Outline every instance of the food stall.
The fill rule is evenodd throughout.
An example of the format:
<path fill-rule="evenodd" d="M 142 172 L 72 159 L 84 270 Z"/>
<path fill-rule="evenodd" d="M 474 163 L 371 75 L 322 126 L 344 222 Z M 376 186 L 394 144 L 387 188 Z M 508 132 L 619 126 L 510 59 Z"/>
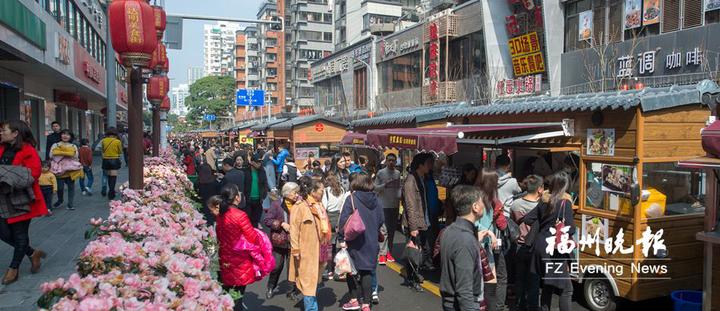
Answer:
<path fill-rule="evenodd" d="M 263 142 L 269 144 L 273 143 L 277 144 L 282 142 L 282 138 L 275 142 L 275 137 L 274 132 L 269 128 L 273 125 L 284 122 L 288 120 L 288 118 L 278 118 L 280 119 L 264 120 L 260 121 L 256 124 L 250 127 L 250 132 L 247 136 L 248 138 L 252 138 L 254 143 L 258 143 Z"/>
<path fill-rule="evenodd" d="M 336 119 L 327 118 L 320 115 L 313 115 L 311 116 L 302 116 L 289 119 L 269 126 L 268 132 L 272 134 L 276 142 L 287 142 L 290 152 L 294 155 L 296 166 L 303 171 L 310 155 L 313 154 L 316 160 L 322 162 L 329 159 L 336 153 L 340 151 L 339 143 L 347 131 L 347 123 Z"/>
<path fill-rule="evenodd" d="M 706 201 L 705 222 L 703 231 L 696 234 L 696 238 L 704 243 L 703 270 L 704 270 L 703 281 L 703 310 L 708 311 L 717 309 L 720 305 L 720 283 L 720 216 L 718 191 L 718 187 L 720 183 L 720 153 L 718 149 L 720 138 L 717 131 L 720 127 L 720 122 L 715 121 L 702 131 L 703 147 L 708 155 L 688 160 L 679 161 L 678 166 L 682 167 L 699 169 L 704 170 L 709 181 L 706 190 Z M 719 94 L 714 98 L 720 98 Z"/>
<path fill-rule="evenodd" d="M 710 80 L 694 85 L 549 97 L 545 96 L 500 100 L 490 105 L 453 110 L 449 114 L 449 120 L 461 126 L 500 125 L 518 122 L 563 123 L 572 129 L 562 129 L 566 133 L 538 128 L 517 128 L 504 131 L 500 134 L 480 132 L 458 136 L 459 155 L 467 145 L 509 152 L 514 161 L 513 173 L 518 179 L 530 173 L 566 171 L 573 177 L 575 187 L 570 189 L 574 198 L 575 216 L 579 235 L 575 241 L 588 242 L 582 251 L 575 250 L 576 261 L 571 272 L 582 285 L 583 295 L 592 310 L 615 310 L 615 297 L 638 301 L 666 296 L 676 289 L 702 289 L 703 259 L 703 245 L 696 238 L 696 233 L 703 230 L 708 184 L 715 180 L 703 170 L 678 166 L 677 162 L 704 155 L 699 134 L 710 116 L 706 95 L 720 92 L 720 88 Z M 643 253 L 645 244 L 635 245 L 636 241 L 648 242 L 647 254 Z M 368 141 L 373 139 L 369 130 Z M 606 252 L 606 241 L 610 246 Z"/>

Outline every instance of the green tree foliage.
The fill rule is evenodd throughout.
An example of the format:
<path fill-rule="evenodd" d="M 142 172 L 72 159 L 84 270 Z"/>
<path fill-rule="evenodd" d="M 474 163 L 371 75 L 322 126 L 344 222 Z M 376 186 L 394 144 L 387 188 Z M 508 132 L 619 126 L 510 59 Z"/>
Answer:
<path fill-rule="evenodd" d="M 185 102 L 189 110 L 186 121 L 190 124 L 195 124 L 199 122 L 205 114 L 214 114 L 218 117 L 218 121 L 221 121 L 221 117 L 233 116 L 236 108 L 234 104 L 235 82 L 234 78 L 229 76 L 209 76 L 198 80 L 190 86 L 190 95 L 186 98 Z"/>
<path fill-rule="evenodd" d="M 199 124 L 192 124 L 187 122 L 182 118 L 175 114 L 167 114 L 167 120 L 168 124 L 172 127 L 172 132 L 179 133 L 188 132 L 195 129 L 199 128 Z"/>

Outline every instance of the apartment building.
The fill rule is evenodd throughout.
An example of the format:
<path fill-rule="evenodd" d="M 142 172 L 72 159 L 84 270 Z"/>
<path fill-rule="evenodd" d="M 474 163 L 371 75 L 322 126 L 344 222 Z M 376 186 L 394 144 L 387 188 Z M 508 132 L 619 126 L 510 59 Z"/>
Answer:
<path fill-rule="evenodd" d="M 266 104 L 270 104 L 275 109 L 284 109 L 287 103 L 286 98 L 286 70 L 285 61 L 286 57 L 285 36 L 284 32 L 276 30 L 269 24 L 259 24 L 257 33 L 258 49 L 258 69 L 260 84 L 260 88 L 265 90 L 267 94 L 267 99 Z M 261 5 L 256 17 L 261 20 L 271 20 L 285 17 L 285 1 L 266 0 Z"/>
<path fill-rule="evenodd" d="M 233 75 L 235 59 L 234 55 L 235 45 L 235 34 L 240 28 L 239 24 L 227 22 L 218 22 L 213 25 L 204 25 L 204 75 Z"/>
<path fill-rule="evenodd" d="M 370 36 L 372 32 L 371 28 L 378 32 L 392 33 L 394 29 L 399 29 L 418 21 L 417 7 L 421 4 L 422 0 L 336 0 L 334 4 L 335 19 L 334 28 L 335 36 L 334 41 L 335 47 L 334 51 L 338 51 L 346 47 L 354 44 Z"/>
<path fill-rule="evenodd" d="M 191 85 L 196 81 L 204 77 L 205 76 L 204 72 L 204 68 L 200 67 L 196 67 L 190 66 L 192 67 L 188 67 L 187 72 L 188 85 Z"/>
<path fill-rule="evenodd" d="M 331 54 L 334 48 L 333 43 L 333 15 L 327 0 L 290 0 L 290 5 L 287 14 L 290 25 L 285 29 L 287 41 L 287 60 L 286 64 L 287 74 L 287 88 L 291 104 L 297 112 L 312 110 L 314 102 L 314 90 L 309 78 L 310 64 Z"/>
<path fill-rule="evenodd" d="M 171 88 L 170 92 L 171 108 L 170 113 L 175 114 L 180 116 L 184 116 L 188 113 L 188 109 L 186 105 L 185 106 L 185 101 L 186 97 L 190 95 L 189 88 L 189 84 L 179 84 L 177 87 Z"/>

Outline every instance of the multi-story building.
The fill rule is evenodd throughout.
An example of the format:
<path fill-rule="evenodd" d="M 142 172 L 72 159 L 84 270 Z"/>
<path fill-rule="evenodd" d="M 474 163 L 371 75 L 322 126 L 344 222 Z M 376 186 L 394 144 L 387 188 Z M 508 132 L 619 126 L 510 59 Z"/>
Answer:
<path fill-rule="evenodd" d="M 335 35 L 334 39 L 335 51 L 337 51 L 354 44 L 370 36 L 372 32 L 379 32 L 386 33 L 403 27 L 418 21 L 416 9 L 421 2 L 420 0 L 397 0 L 393 1 L 381 0 L 337 0 L 334 4 L 333 12 L 335 12 L 334 31 Z"/>
<path fill-rule="evenodd" d="M 617 89 L 638 89 L 679 84 L 689 84 L 708 79 L 717 81 L 720 63 L 718 56 L 720 47 L 720 5 L 719 1 L 685 0 L 628 1 L 612 0 L 582 0 L 562 2 L 553 6 L 557 16 L 555 40 L 561 53 L 560 60 L 561 93 L 566 94 L 589 92 L 598 92 Z"/>
<path fill-rule="evenodd" d="M 275 29 L 271 24 L 259 24 L 257 33 L 258 47 L 258 68 L 260 83 L 260 87 L 266 91 L 267 95 L 266 107 L 268 103 L 273 110 L 282 111 L 287 109 L 286 93 L 286 69 L 285 62 L 286 58 L 285 35 L 283 31 Z M 274 0 L 267 0 L 262 3 L 257 15 L 258 20 L 265 20 L 284 19 L 285 15 L 285 0 L 278 1 Z"/>
<path fill-rule="evenodd" d="M 59 121 L 63 128 L 68 128 L 79 138 L 93 139 L 104 130 L 107 101 L 107 83 L 116 83 L 117 113 L 122 116 L 127 109 L 127 96 L 124 79 L 126 70 L 115 61 L 118 76 L 107 77 L 106 58 L 115 56 L 106 54 L 107 18 L 101 5 L 97 0 L 67 0 L 59 1 L 3 0 L 0 11 L 0 119 L 19 119 L 29 123 L 34 135 L 39 141 L 38 148 L 43 152 L 45 148 L 45 137 L 50 130 L 51 121 Z"/>
<path fill-rule="evenodd" d="M 171 108 L 170 112 L 179 116 L 184 116 L 188 113 L 188 109 L 186 105 L 185 106 L 185 101 L 186 97 L 190 95 L 189 90 L 189 84 L 179 84 L 177 87 L 171 88 L 170 92 Z"/>
<path fill-rule="evenodd" d="M 286 64 L 287 76 L 287 88 L 291 104 L 297 112 L 312 111 L 314 103 L 314 89 L 309 80 L 310 63 L 323 58 L 331 54 L 334 48 L 332 40 L 333 30 L 333 16 L 327 0 L 290 0 L 290 5 L 287 14 L 289 18 L 289 26 L 285 28 L 287 41 L 287 60 Z"/>
<path fill-rule="evenodd" d="M 218 22 L 214 25 L 204 25 L 204 75 L 233 75 L 235 59 L 234 55 L 235 45 L 235 32 L 240 29 L 239 24 L 227 22 Z"/>
<path fill-rule="evenodd" d="M 192 67 L 188 67 L 187 72 L 188 85 L 191 85 L 196 81 L 204 77 L 205 76 L 203 67 L 198 67 L 190 66 Z"/>

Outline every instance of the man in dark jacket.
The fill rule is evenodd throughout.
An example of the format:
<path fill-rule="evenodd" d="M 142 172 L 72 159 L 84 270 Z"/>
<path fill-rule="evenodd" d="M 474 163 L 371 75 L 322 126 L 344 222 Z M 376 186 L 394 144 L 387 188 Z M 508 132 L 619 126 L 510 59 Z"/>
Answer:
<path fill-rule="evenodd" d="M 260 152 L 256 152 L 248 157 L 248 166 L 245 167 L 244 172 L 244 196 L 246 204 L 246 211 L 254 227 L 257 227 L 261 219 L 263 209 L 262 204 L 266 197 L 269 189 L 265 170 L 262 166 L 262 162 L 263 154 Z"/>
<path fill-rule="evenodd" d="M 231 158 L 227 158 L 222 161 L 222 168 L 224 172 L 224 176 L 221 183 L 220 188 L 221 189 L 229 184 L 233 184 L 237 186 L 240 193 L 245 193 L 245 178 L 243 170 L 235 168 L 235 159 Z M 242 209 L 246 202 L 243 200 L 238 207 Z"/>
<path fill-rule="evenodd" d="M 441 269 L 440 290 L 443 310 L 448 311 L 460 310 L 465 311 L 480 310 L 480 304 L 477 297 L 482 297 L 482 286 L 483 278 L 480 265 L 479 244 L 474 224 L 484 214 L 486 197 L 477 187 L 461 185 L 452 189 L 452 201 L 458 217 L 455 222 L 446 228 L 440 241 Z"/>
<path fill-rule="evenodd" d="M 56 143 L 61 141 L 61 133 L 60 135 L 61 127 L 58 121 L 53 121 L 51 125 L 51 128 L 53 132 L 47 136 L 46 141 L 46 151 L 45 160 L 50 160 L 50 151 L 52 146 Z"/>

